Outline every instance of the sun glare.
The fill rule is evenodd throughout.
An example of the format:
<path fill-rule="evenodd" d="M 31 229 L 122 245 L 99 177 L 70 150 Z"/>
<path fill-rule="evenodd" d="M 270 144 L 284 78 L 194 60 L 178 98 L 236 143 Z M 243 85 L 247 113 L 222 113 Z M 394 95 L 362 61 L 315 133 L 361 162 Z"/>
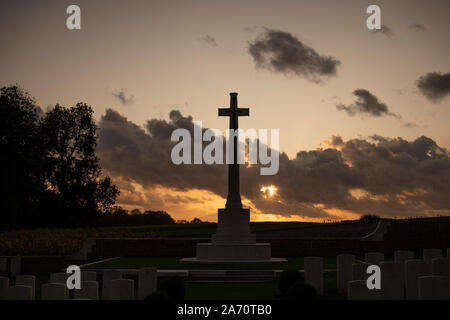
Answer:
<path fill-rule="evenodd" d="M 278 189 L 274 186 L 273 185 L 269 186 L 265 186 L 261 187 L 260 191 L 265 195 L 267 196 L 267 195 L 271 197 L 275 195 L 277 190 Z"/>

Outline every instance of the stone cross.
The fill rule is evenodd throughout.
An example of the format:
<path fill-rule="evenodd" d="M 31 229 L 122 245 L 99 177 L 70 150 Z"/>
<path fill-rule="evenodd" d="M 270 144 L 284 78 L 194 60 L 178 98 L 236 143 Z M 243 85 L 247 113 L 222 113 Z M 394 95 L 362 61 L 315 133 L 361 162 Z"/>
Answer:
<path fill-rule="evenodd" d="M 239 180 L 238 147 L 238 136 L 236 133 L 233 138 L 234 139 L 233 148 L 233 158 L 234 156 L 233 162 L 228 165 L 228 194 L 225 208 L 242 208 L 242 204 L 240 195 Z M 230 93 L 230 108 L 218 108 L 218 116 L 227 116 L 230 118 L 229 125 L 229 129 L 236 130 L 238 129 L 238 116 L 249 116 L 249 108 L 238 108 L 237 97 L 238 93 Z"/>

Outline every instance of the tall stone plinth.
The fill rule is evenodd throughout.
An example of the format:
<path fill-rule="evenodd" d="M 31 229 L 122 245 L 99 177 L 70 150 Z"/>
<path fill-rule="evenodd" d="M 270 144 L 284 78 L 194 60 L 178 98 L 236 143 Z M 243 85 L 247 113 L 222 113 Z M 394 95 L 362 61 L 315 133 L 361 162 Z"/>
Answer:
<path fill-rule="evenodd" d="M 223 209 L 218 209 L 218 226 L 216 232 L 216 234 L 212 235 L 212 243 L 216 245 L 223 244 L 243 244 L 250 245 L 256 243 L 256 236 L 250 232 L 250 209 L 246 208 L 237 208 L 233 209 L 225 208 Z"/>
<path fill-rule="evenodd" d="M 216 232 L 212 237 L 212 243 L 199 243 L 196 247 L 196 257 L 181 259 L 181 262 L 208 263 L 226 264 L 257 263 L 267 263 L 286 262 L 286 259 L 275 258 L 271 258 L 271 245 L 268 243 L 256 243 L 256 236 L 250 231 L 250 209 L 246 208 L 225 208 L 218 210 L 218 226 Z"/>

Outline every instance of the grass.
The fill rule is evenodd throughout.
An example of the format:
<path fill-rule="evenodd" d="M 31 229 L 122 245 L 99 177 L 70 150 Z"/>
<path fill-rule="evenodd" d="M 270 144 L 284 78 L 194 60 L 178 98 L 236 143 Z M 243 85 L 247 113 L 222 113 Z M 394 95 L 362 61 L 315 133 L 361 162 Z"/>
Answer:
<path fill-rule="evenodd" d="M 260 282 L 211 283 L 186 283 L 186 291 L 185 300 L 270 300 L 279 299 L 280 291 L 279 291 L 277 281 L 267 281 L 265 282 Z M 336 272 L 324 272 L 324 295 L 318 297 L 322 300 L 345 300 L 348 296 L 345 294 L 338 294 L 336 288 Z"/>
<path fill-rule="evenodd" d="M 278 263 L 265 265 L 263 264 L 252 264 L 232 265 L 226 264 L 222 265 L 218 264 L 211 265 L 205 264 L 179 263 L 180 258 L 150 257 L 124 257 L 97 263 L 87 266 L 86 269 L 137 269 L 145 267 L 154 267 L 158 269 L 223 269 L 227 270 L 250 269 L 303 269 L 303 258 L 288 258 L 288 263 Z M 324 257 L 324 269 L 336 269 L 336 261 L 335 257 Z"/>

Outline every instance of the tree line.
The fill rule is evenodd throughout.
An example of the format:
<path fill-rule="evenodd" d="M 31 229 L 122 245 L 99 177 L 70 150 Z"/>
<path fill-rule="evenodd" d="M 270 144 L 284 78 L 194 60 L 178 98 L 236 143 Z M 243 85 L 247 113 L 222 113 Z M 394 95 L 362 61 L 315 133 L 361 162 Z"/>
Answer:
<path fill-rule="evenodd" d="M 114 185 L 109 177 L 103 175 L 95 152 L 97 127 L 93 118 L 93 109 L 83 102 L 67 108 L 58 104 L 44 112 L 27 93 L 17 86 L 0 88 L 0 152 L 1 156 L 0 171 L 0 229 L 5 230 L 44 227 L 81 227 L 98 225 L 100 215 L 111 211 L 119 194 L 119 189 Z"/>

